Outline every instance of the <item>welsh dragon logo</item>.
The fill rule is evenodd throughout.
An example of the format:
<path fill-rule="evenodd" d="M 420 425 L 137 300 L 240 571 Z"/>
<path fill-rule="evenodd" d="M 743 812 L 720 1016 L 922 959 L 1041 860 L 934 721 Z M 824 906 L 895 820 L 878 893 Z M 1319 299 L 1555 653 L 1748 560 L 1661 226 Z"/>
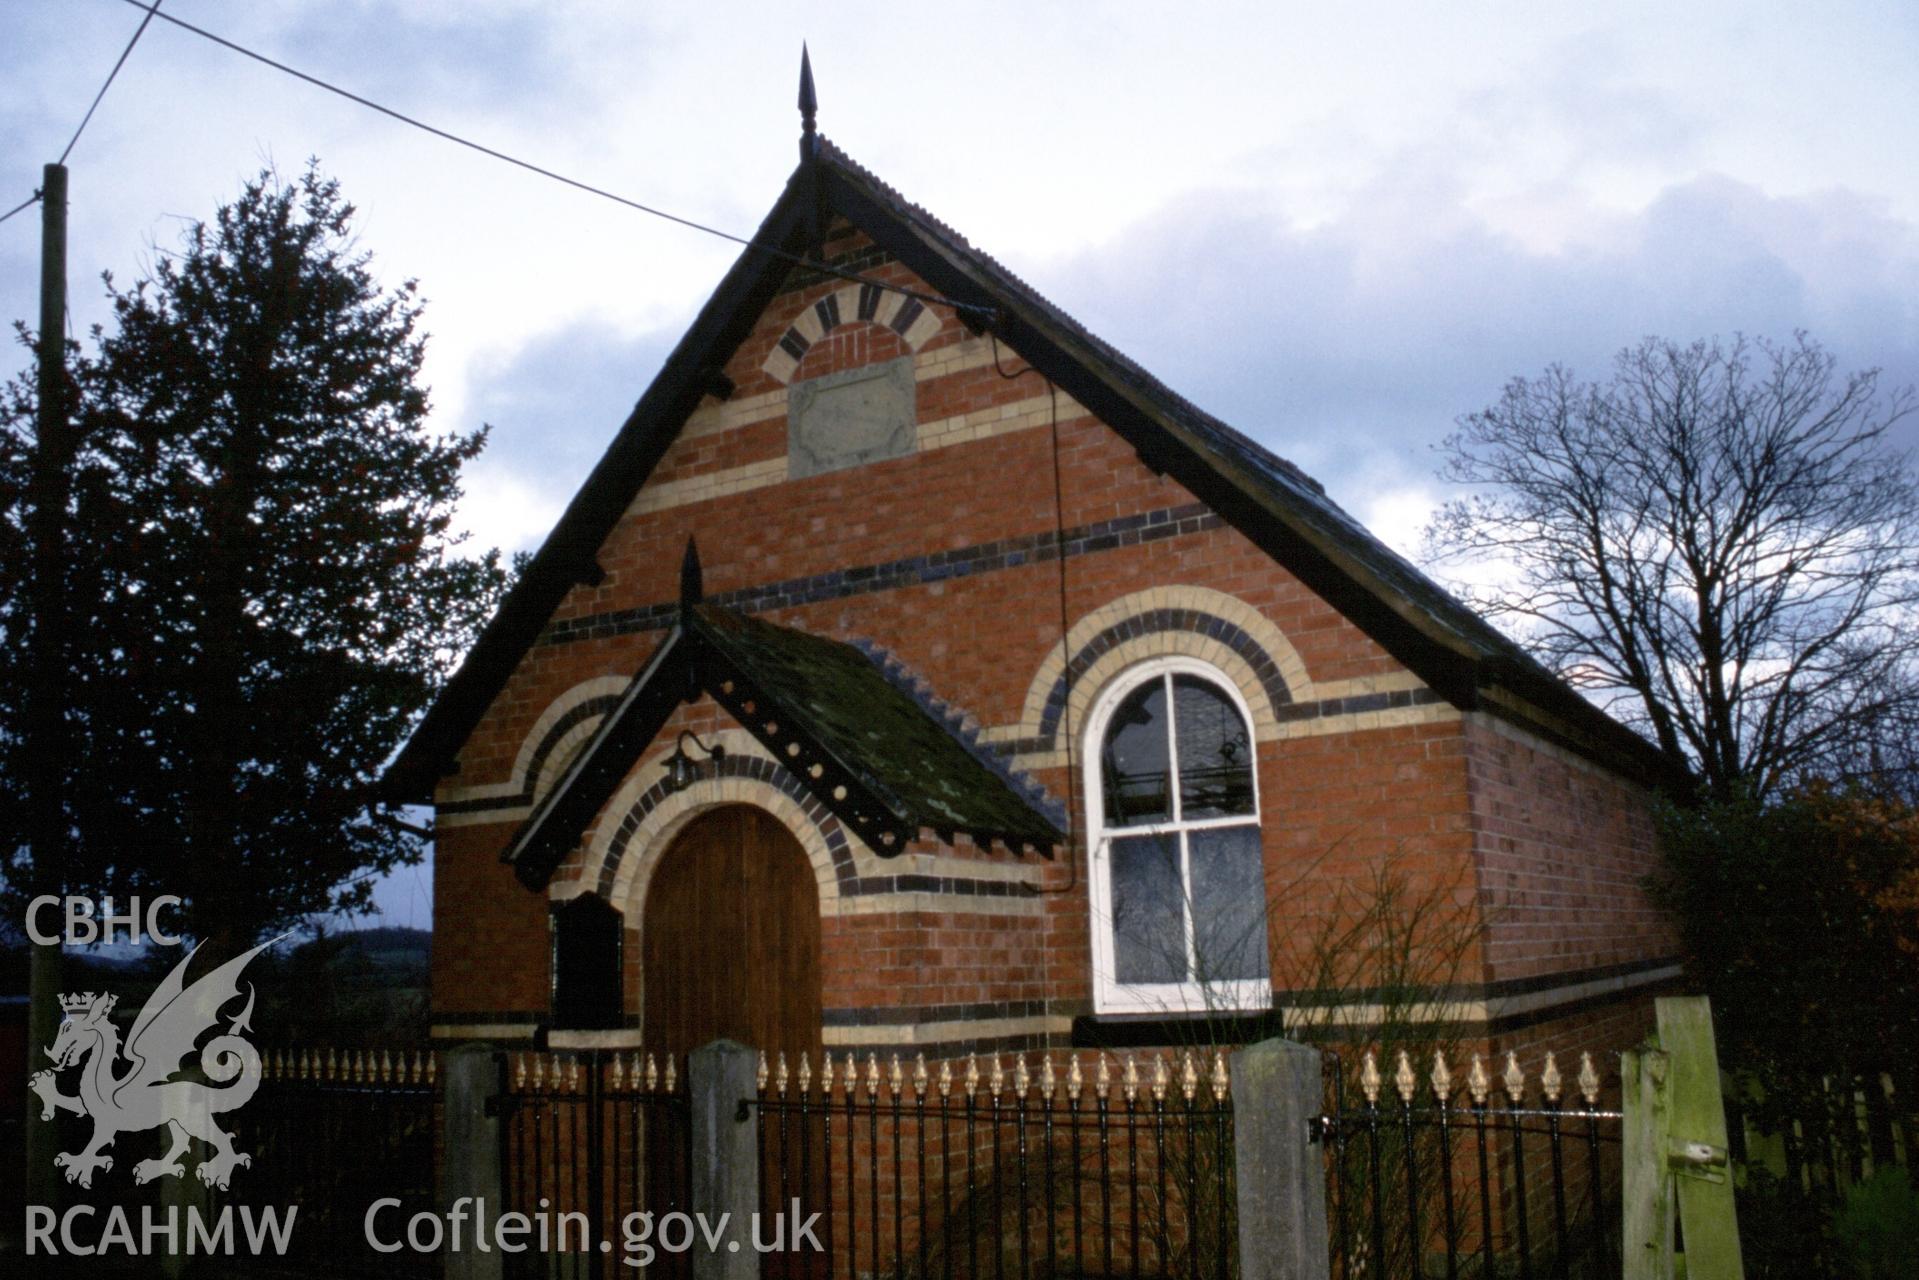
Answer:
<path fill-rule="evenodd" d="M 278 938 L 248 951 L 187 985 L 184 975 L 199 947 L 189 952 L 160 983 L 131 1026 L 124 1049 L 110 1015 L 118 997 L 88 992 L 61 996 L 65 1018 L 48 1053 L 55 1066 L 32 1075 L 29 1085 L 43 1100 L 42 1120 L 51 1120 L 58 1109 L 93 1118 L 93 1135 L 83 1150 L 54 1156 L 68 1180 L 89 1188 L 95 1169 L 110 1170 L 114 1161 L 105 1152 L 119 1134 L 168 1127 L 172 1146 L 163 1156 L 138 1162 L 133 1171 L 136 1183 L 185 1173 L 181 1158 L 196 1137 L 214 1150 L 195 1170 L 201 1181 L 225 1190 L 235 1168 L 252 1163 L 215 1121 L 217 1114 L 237 1110 L 252 1098 L 262 1077 L 258 1051 L 239 1033 L 252 1031 L 253 989 L 248 983 L 245 1008 L 200 1048 L 200 1067 L 209 1082 L 173 1079 L 204 1033 L 218 1029 L 221 1007 L 239 996 L 239 976 L 247 964 Z M 58 1093 L 55 1073 L 84 1060 L 77 1095 Z"/>

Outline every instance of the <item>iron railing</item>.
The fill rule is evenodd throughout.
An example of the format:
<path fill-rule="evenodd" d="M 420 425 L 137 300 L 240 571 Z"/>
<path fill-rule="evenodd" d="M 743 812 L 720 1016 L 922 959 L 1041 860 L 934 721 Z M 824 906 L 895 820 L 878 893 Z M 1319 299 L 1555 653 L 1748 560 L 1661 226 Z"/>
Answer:
<path fill-rule="evenodd" d="M 1601 1081 L 1589 1054 L 1582 1054 L 1575 1098 L 1569 1098 L 1553 1053 L 1545 1054 L 1534 1097 L 1516 1054 L 1510 1053 L 1497 1085 L 1476 1053 L 1463 1081 L 1454 1076 L 1440 1051 L 1422 1079 L 1405 1050 L 1398 1057 L 1389 1095 L 1372 1051 L 1364 1055 L 1353 1098 L 1337 1055 L 1327 1054 L 1329 1111 L 1314 1120 L 1314 1136 L 1326 1149 L 1334 1274 L 1348 1280 L 1484 1277 L 1596 1277 L 1617 1274 L 1619 1111 L 1600 1108 Z"/>
<path fill-rule="evenodd" d="M 1225 1058 L 1215 1054 L 1209 1067 L 1193 1056 L 1098 1057 L 1088 1071 L 1078 1055 L 1042 1055 L 1036 1072 L 1020 1054 L 1009 1073 L 1000 1056 L 906 1065 L 894 1054 L 886 1068 L 869 1052 L 863 1072 L 850 1052 L 836 1063 L 829 1054 L 816 1080 L 809 1057 L 762 1059 L 759 1093 L 743 1102 L 759 1126 L 763 1205 L 818 1213 L 820 1249 L 787 1253 L 773 1273 L 810 1278 L 900 1277 L 904 1280 L 995 1280 L 1065 1275 L 1227 1280 L 1237 1271 L 1230 1103 Z"/>
<path fill-rule="evenodd" d="M 501 1055 L 502 1191 L 506 1211 L 524 1214 L 533 1226 L 524 1252 L 502 1255 L 507 1275 L 599 1279 L 606 1276 L 683 1276 L 691 1273 L 689 1252 L 661 1247 L 653 1233 L 667 1215 L 691 1212 L 690 1109 L 684 1081 L 674 1057 L 637 1052 L 588 1051 L 571 1054 L 528 1052 Z"/>
<path fill-rule="evenodd" d="M 384 1277 L 437 1276 L 439 1258 L 410 1248 L 383 1254 L 369 1245 L 364 1218 L 375 1199 L 390 1197 L 400 1202 L 383 1220 L 397 1234 L 414 1214 L 435 1210 L 434 1158 L 439 1125 L 438 1063 L 433 1052 L 376 1050 L 273 1050 L 263 1054 L 261 1085 L 246 1106 L 220 1116 L 221 1127 L 230 1128 L 235 1150 L 246 1155 L 250 1163 L 234 1171 L 227 1190 L 207 1190 L 209 1220 L 230 1205 L 236 1212 L 298 1208 L 287 1254 L 273 1261 L 290 1273 Z"/>

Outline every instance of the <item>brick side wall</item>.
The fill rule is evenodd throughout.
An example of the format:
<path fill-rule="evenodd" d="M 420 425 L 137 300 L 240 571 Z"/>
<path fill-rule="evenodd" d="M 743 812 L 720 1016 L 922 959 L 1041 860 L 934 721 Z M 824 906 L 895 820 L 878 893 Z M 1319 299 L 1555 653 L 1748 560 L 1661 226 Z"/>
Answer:
<path fill-rule="evenodd" d="M 1648 796 L 1639 789 L 1507 724 L 1473 715 L 1462 726 L 1470 789 L 1471 819 L 1479 851 L 1479 889 L 1489 932 L 1486 978 L 1491 982 L 1520 981 L 1567 971 L 1603 970 L 1675 956 L 1679 948 L 1672 927 L 1650 904 L 1641 885 L 1656 863 Z"/>
<path fill-rule="evenodd" d="M 434 941 L 431 958 L 431 982 L 434 1016 L 497 1014 L 544 1010 L 549 1002 L 549 944 L 546 899 L 523 888 L 497 857 L 504 833 L 512 828 L 479 826 L 442 830 L 436 838 L 434 864 Z"/>

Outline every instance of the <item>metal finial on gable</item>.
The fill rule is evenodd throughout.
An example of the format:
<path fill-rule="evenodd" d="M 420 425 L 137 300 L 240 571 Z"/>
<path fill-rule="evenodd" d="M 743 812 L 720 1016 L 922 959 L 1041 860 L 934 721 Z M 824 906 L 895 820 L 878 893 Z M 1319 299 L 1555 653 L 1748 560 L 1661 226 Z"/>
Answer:
<path fill-rule="evenodd" d="M 803 160 L 817 155 L 816 119 L 818 104 L 807 47 L 803 41 L 798 100 L 798 107 L 801 113 L 803 134 L 800 143 L 800 153 Z"/>
<path fill-rule="evenodd" d="M 695 539 L 689 535 L 683 556 L 680 577 L 680 606 L 683 615 L 703 600 L 703 575 Z"/>

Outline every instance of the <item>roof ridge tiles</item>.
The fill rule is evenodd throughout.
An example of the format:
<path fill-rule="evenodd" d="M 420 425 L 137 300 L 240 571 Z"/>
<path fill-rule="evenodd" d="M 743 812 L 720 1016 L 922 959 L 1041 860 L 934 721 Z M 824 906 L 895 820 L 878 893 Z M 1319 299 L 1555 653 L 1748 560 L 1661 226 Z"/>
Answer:
<path fill-rule="evenodd" d="M 874 641 L 862 638 L 851 643 L 867 657 L 894 688 L 912 699 L 973 758 L 1037 808 L 1062 831 L 1066 829 L 1067 817 L 1065 807 L 1031 774 L 1011 764 L 1010 758 L 981 741 L 978 718 L 931 693 L 933 685 L 894 652 Z M 969 719 L 975 726 L 970 733 L 962 727 Z"/>

